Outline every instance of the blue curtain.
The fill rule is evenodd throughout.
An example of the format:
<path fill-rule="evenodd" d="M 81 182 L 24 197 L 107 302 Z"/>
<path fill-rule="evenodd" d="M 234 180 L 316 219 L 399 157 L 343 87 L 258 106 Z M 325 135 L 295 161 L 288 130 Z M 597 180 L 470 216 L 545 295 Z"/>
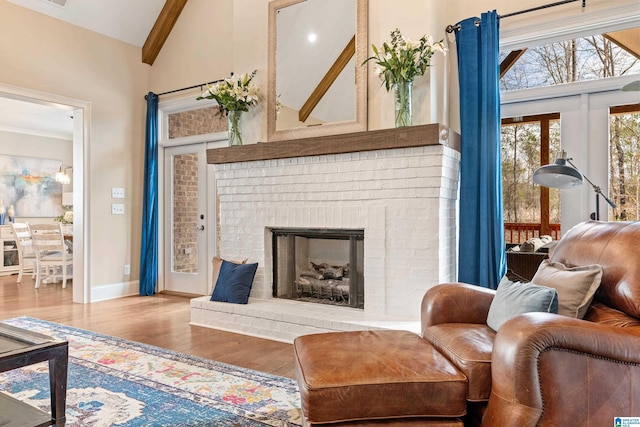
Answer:
<path fill-rule="evenodd" d="M 155 294 L 158 274 L 158 162 L 157 157 L 158 147 L 158 96 L 150 91 L 146 97 L 147 103 L 145 148 L 144 179 L 143 204 L 141 246 L 139 283 L 140 287 L 140 295 L 149 296 Z"/>
<path fill-rule="evenodd" d="M 481 19 L 470 18 L 460 22 L 460 29 L 456 33 L 460 95 L 461 133 L 460 196 L 459 253 L 459 281 L 495 289 L 506 271 L 506 260 L 504 236 L 500 149 L 499 45 L 498 14 L 493 11 L 482 14 Z"/>

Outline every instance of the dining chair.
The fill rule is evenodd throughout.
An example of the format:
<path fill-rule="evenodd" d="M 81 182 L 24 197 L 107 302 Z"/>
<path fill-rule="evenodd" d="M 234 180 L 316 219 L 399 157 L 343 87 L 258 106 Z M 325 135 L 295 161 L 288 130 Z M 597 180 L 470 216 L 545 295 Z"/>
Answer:
<path fill-rule="evenodd" d="M 54 279 L 60 276 L 62 280 L 62 287 L 66 289 L 66 283 L 69 276 L 68 268 L 73 265 L 73 254 L 68 252 L 64 240 L 61 224 L 57 223 L 50 223 L 46 224 L 34 224 L 30 225 L 31 232 L 36 254 L 36 280 L 35 287 L 38 288 L 44 279 L 43 274 L 48 278 Z"/>
<path fill-rule="evenodd" d="M 28 269 L 32 270 L 32 278 L 34 278 L 36 274 L 36 256 L 30 230 L 28 223 L 11 223 L 14 235 L 16 239 L 15 241 L 19 257 L 19 271 L 17 281 L 17 283 L 21 283 L 24 271 L 27 269 L 27 262 L 29 265 Z"/>

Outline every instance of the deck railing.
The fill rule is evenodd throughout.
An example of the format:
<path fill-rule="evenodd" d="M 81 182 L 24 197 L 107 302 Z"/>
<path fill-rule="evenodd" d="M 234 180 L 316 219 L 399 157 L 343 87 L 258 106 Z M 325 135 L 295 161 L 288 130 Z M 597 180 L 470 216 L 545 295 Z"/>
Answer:
<path fill-rule="evenodd" d="M 535 237 L 539 237 L 540 235 L 541 223 L 504 223 L 505 237 L 505 244 L 516 244 L 524 242 L 529 239 Z M 551 237 L 555 240 L 560 239 L 560 224 L 549 224 L 550 232 Z"/>

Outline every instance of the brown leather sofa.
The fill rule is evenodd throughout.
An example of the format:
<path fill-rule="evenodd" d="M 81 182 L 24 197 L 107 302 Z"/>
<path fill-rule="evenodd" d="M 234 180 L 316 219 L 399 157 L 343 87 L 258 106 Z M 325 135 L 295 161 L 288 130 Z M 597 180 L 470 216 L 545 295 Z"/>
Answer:
<path fill-rule="evenodd" d="M 422 337 L 405 331 L 361 331 L 306 335 L 295 339 L 296 373 L 301 395 L 304 425 L 351 426 L 491 426 L 611 426 L 615 417 L 640 417 L 640 222 L 608 223 L 591 221 L 577 225 L 560 240 L 550 259 L 570 267 L 598 264 L 603 267 L 601 283 L 584 320 L 548 313 L 526 313 L 506 321 L 496 333 L 485 324 L 496 291 L 460 283 L 441 284 L 429 289 L 422 301 Z"/>
<path fill-rule="evenodd" d="M 520 315 L 506 322 L 496 335 L 485 323 L 495 291 L 462 284 L 443 284 L 430 289 L 424 297 L 422 307 L 422 336 L 459 368 L 468 378 L 466 425 L 501 426 L 558 426 L 563 425 L 598 426 L 613 425 L 614 417 L 640 417 L 640 222 L 610 223 L 590 221 L 575 226 L 559 242 L 549 260 L 573 267 L 599 263 L 603 268 L 601 284 L 591 305 L 583 320 L 547 313 L 531 313 Z"/>

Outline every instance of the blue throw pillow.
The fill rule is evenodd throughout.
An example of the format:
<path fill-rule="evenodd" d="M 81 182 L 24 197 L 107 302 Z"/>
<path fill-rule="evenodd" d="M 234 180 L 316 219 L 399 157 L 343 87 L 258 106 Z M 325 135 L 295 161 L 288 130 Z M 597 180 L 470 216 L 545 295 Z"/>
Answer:
<path fill-rule="evenodd" d="M 253 281 L 259 263 L 251 264 L 237 264 L 222 260 L 219 275 L 214 290 L 212 294 L 211 301 L 229 302 L 239 304 L 247 304 Z"/>
<path fill-rule="evenodd" d="M 497 332 L 501 325 L 511 318 L 523 313 L 536 312 L 558 313 L 558 295 L 556 290 L 549 287 L 537 285 L 532 282 L 528 283 L 512 282 L 505 277 L 500 283 L 490 307 L 487 319 L 487 325 L 492 329 Z"/>

